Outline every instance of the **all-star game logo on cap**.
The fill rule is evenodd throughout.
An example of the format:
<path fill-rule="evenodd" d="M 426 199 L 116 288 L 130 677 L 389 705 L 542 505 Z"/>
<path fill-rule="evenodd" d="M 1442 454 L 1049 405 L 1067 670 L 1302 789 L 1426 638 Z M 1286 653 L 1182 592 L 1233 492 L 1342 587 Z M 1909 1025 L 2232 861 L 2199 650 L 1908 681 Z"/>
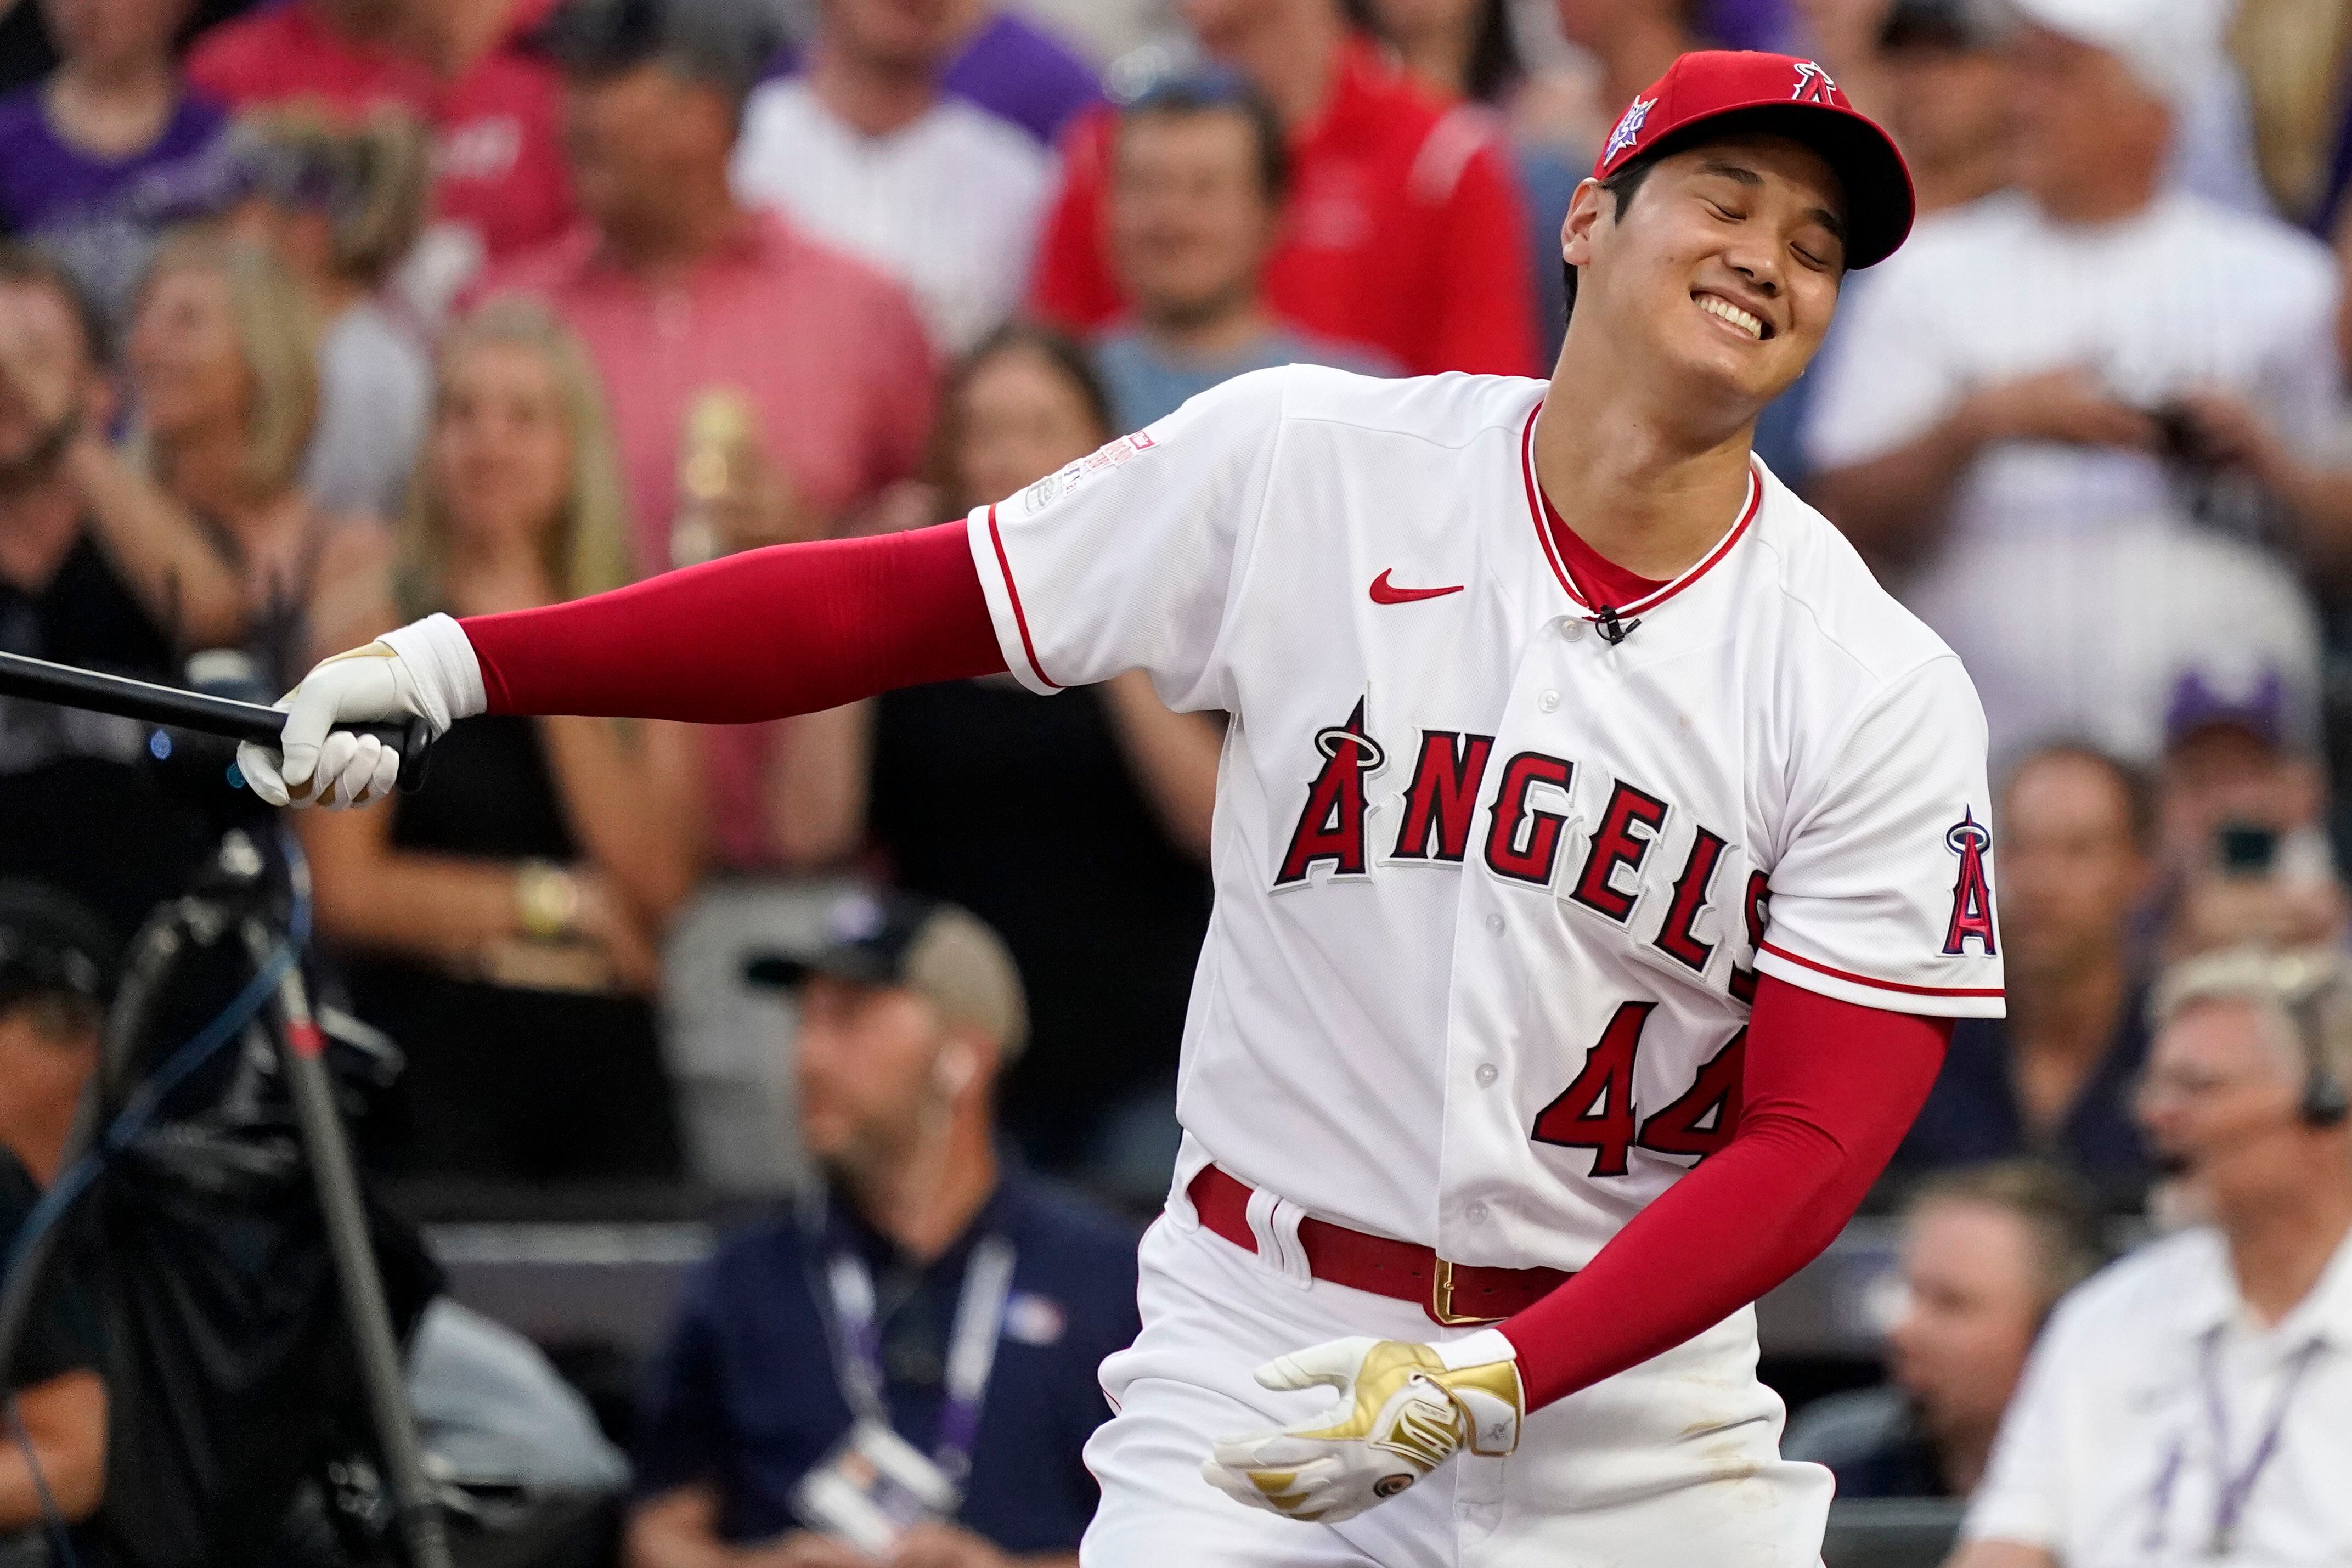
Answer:
<path fill-rule="evenodd" d="M 1636 96 L 1612 132 L 1601 156 L 1601 163 L 1605 166 L 1620 153 L 1634 145 L 1655 100 Z"/>
<path fill-rule="evenodd" d="M 1786 136 L 1809 145 L 1831 165 L 1844 187 L 1847 207 L 1846 264 L 1851 269 L 1872 266 L 1899 247 L 1911 226 L 1916 203 L 1906 166 L 1890 137 L 1878 125 L 1853 109 L 1829 72 L 1816 61 L 1759 51 L 1695 51 L 1680 57 L 1655 83 L 1634 98 L 1607 141 L 1593 169 L 1593 178 L 1606 180 L 1636 158 L 1667 153 L 1708 137 L 1755 132 Z"/>

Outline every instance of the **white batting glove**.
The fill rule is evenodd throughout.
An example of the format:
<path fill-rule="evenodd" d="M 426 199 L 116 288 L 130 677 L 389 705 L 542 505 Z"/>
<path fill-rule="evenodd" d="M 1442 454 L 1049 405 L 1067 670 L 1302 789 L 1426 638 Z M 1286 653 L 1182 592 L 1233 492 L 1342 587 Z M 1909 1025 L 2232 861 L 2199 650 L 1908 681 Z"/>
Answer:
<path fill-rule="evenodd" d="M 1221 1442 L 1202 1467 L 1203 1478 L 1236 1500 L 1298 1520 L 1335 1522 L 1349 1519 L 1403 1491 L 1465 1447 L 1479 1456 L 1507 1456 L 1517 1446 L 1525 1397 L 1511 1343 L 1499 1331 L 1486 1330 L 1444 1344 L 1432 1345 L 1360 1337 L 1336 1340 L 1276 1359 L 1257 1370 L 1255 1380 L 1269 1390 L 1299 1390 L 1328 1384 L 1341 1396 L 1322 1416 L 1289 1428 Z"/>
<path fill-rule="evenodd" d="M 457 720 L 482 712 L 488 705 L 478 661 L 461 627 L 447 615 L 435 614 L 320 664 L 276 705 L 289 712 L 277 748 L 242 742 L 237 754 L 238 769 L 258 796 L 272 805 L 346 807 L 362 805 L 391 794 L 397 778 L 401 757 L 377 739 L 331 729 L 337 723 L 423 718 L 436 740 Z"/>

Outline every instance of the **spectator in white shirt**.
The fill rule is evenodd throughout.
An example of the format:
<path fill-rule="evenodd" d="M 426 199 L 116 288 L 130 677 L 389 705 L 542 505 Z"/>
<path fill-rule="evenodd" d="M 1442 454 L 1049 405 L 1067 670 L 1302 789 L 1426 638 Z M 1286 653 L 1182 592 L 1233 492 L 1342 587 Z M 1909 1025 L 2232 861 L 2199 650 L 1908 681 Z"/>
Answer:
<path fill-rule="evenodd" d="M 818 0 L 819 25 L 802 73 L 761 85 L 751 95 L 732 167 L 737 194 L 749 203 L 772 205 L 808 232 L 887 272 L 914 294 L 936 347 L 950 356 L 969 350 L 1012 312 L 1025 283 L 1041 213 L 1054 177 L 1052 154 L 1016 127 L 941 90 L 940 77 L 962 43 L 963 8 L 937 0 Z"/>
<path fill-rule="evenodd" d="M 2179 1568 L 2185 1564 L 2317 1565 L 2352 1559 L 2352 1146 L 2346 1113 L 2352 1067 L 2352 988 L 2335 952 L 2240 950 L 2194 960 L 2169 972 L 2157 993 L 2158 1028 L 2138 1107 L 2152 1139 L 2178 1168 L 2210 1222 L 2147 1247 L 2097 1277 L 2062 1304 L 2036 1349 L 1968 1518 L 1953 1568 Z"/>
<path fill-rule="evenodd" d="M 1986 703 L 1998 764 L 2043 739 L 2073 734 L 2143 761 L 2159 745 L 2164 703 L 2181 669 L 2224 644 L 2235 658 L 2269 658 L 2301 689 L 2316 681 L 2316 631 L 2294 583 L 2268 555 L 2194 526 L 2204 501 L 2228 493 L 2201 457 L 2187 399 L 2221 395 L 2256 408 L 2294 446 L 2322 442 L 2339 392 L 2332 334 L 2338 284 L 2326 251 L 2305 235 L 2168 186 L 2165 166 L 2183 101 L 2210 58 L 2209 0 L 2019 0 L 2029 22 L 2016 33 L 2019 189 L 1938 216 L 1857 293 L 1826 356 L 1804 433 L 1815 498 L 1966 660 Z"/>

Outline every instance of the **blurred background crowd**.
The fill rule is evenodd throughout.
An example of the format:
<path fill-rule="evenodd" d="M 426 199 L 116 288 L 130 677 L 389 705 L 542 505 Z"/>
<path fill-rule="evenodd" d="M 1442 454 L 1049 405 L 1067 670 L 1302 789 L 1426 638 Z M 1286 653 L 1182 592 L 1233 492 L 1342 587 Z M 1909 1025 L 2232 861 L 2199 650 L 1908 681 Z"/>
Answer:
<path fill-rule="evenodd" d="M 929 525 L 1014 492 L 1233 374 L 1303 360 L 1381 375 L 1548 372 L 1562 334 L 1558 221 L 1624 103 L 1689 47 L 1773 47 L 1817 58 L 1905 146 L 1924 216 L 1901 254 L 1852 279 L 1823 356 L 1760 426 L 1757 448 L 1966 659 L 1989 710 L 2008 1019 L 1966 1023 L 1866 1231 L 1858 1352 L 1766 1353 L 1800 1417 L 1792 1446 L 1837 1462 L 1849 1494 L 1965 1496 L 2050 1304 L 2174 1203 L 2146 1093 L 2153 986 L 2166 968 L 2235 942 L 2342 947 L 2352 798 L 2329 782 L 2352 758 L 2352 7 L 2316 0 L 0 0 L 0 648 L 268 700 L 316 659 L 415 616 L 545 605 L 758 544 Z M 429 788 L 383 811 L 300 820 L 338 1000 L 405 1058 L 360 1137 L 404 1211 L 476 1237 L 552 1222 L 667 1226 L 841 1182 L 860 1122 L 962 1149 L 982 1193 L 1051 1176 L 1097 1205 L 1036 1224 L 1104 1260 L 1033 1313 L 1036 1344 L 1117 1344 L 1120 1226 L 1157 1208 L 1173 1160 L 1176 1049 L 1209 898 L 1204 860 L 1222 725 L 1166 710 L 1138 676 L 1042 703 L 993 678 L 740 730 L 486 718 L 439 747 Z M 0 892 L 6 1051 L 0 1133 L 36 1187 L 55 1173 L 111 956 L 251 803 L 223 785 L 222 761 L 143 726 L 0 700 Z M 634 1361 L 567 1363 L 658 1488 L 630 1537 L 636 1562 L 688 1564 L 786 1528 L 776 1476 L 720 1485 L 718 1427 L 761 1425 L 722 1384 L 724 1319 L 760 1296 L 757 1258 L 706 1263 L 640 1400 Z M 819 1000 L 745 969 L 747 952 L 838 948 L 869 889 L 980 922 L 1019 1016 L 940 1004 L 913 1087 L 856 1083 L 797 1048 Z M 997 1549 L 1052 1552 L 1083 1508 L 977 1528 Z M 961 996 L 899 946 L 858 984 Z M 878 1257 L 940 1258 L 870 1213 Z M 884 1029 L 836 996 L 824 1038 Z M 78 953 L 89 986 L 9 954 Z M 945 1082 L 961 1143 L 919 1103 Z M 953 1541 L 907 1562 L 985 1563 Z M 1066 1338 L 1054 1312 L 1110 1300 Z M 912 1351 L 891 1372 L 939 1388 Z"/>

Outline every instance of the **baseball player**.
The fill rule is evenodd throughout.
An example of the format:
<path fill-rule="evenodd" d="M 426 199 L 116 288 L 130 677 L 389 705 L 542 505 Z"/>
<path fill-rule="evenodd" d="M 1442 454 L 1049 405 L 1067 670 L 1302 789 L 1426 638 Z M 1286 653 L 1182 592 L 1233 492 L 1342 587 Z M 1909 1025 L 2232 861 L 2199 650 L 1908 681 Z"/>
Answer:
<path fill-rule="evenodd" d="M 1833 1238 L 1893 1150 L 1935 1076 L 1952 1018 L 2001 1011 L 1980 706 L 1952 653 L 1880 590 L 1840 536 L 1749 455 L 1752 424 L 1820 346 L 1846 271 L 1882 260 L 1908 232 L 1913 196 L 1899 154 L 1816 63 L 1764 53 L 1687 54 L 1629 108 L 1564 220 L 1573 315 L 1551 381 L 1455 374 L 1389 382 L 1300 365 L 1243 376 L 956 525 L 758 551 L 569 605 L 459 621 L 436 616 L 318 667 L 293 693 L 279 750 L 245 752 L 246 773 L 269 800 L 359 805 L 388 790 L 394 759 L 334 720 L 584 712 L 732 722 L 824 708 L 898 685 L 1008 670 L 1039 694 L 1142 668 L 1171 708 L 1229 713 L 1213 841 L 1217 900 L 1188 1016 L 1178 1104 L 1187 1137 L 1167 1211 L 1142 1243 L 1141 1337 L 1101 1369 L 1116 1413 L 1087 1450 L 1104 1493 L 1082 1557 L 1091 1565 L 1814 1564 L 1832 1479 L 1777 1453 L 1783 1407 L 1757 1380 L 1753 1301 Z"/>

